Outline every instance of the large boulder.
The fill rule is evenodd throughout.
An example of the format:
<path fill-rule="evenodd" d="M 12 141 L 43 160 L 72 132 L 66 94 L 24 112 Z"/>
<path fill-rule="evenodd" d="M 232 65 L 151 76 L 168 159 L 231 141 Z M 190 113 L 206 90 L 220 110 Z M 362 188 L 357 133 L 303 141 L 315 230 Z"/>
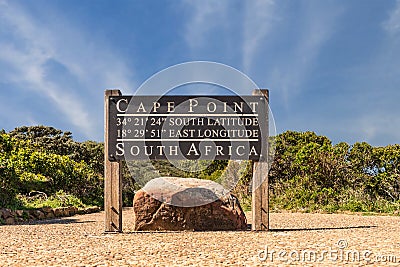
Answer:
<path fill-rule="evenodd" d="M 165 177 L 160 177 L 150 181 L 140 190 L 135 195 L 133 202 L 133 206 L 135 222 L 134 229 L 138 231 L 145 230 L 195 230 L 199 231 L 216 230 L 247 230 L 247 223 L 246 218 L 237 198 L 231 194 L 219 184 L 212 181 L 189 178 Z"/>

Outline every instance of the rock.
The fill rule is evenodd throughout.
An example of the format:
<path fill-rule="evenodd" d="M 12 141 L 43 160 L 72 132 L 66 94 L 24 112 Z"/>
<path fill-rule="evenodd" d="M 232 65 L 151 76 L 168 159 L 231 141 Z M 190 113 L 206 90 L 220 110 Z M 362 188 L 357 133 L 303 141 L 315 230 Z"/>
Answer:
<path fill-rule="evenodd" d="M 1 210 L 1 217 L 4 219 L 6 219 L 10 217 L 14 217 L 13 214 L 13 213 L 10 209 L 4 208 L 2 209 Z"/>
<path fill-rule="evenodd" d="M 26 210 L 26 211 L 28 215 L 28 219 L 31 220 L 36 220 L 36 218 L 34 214 L 34 210 Z"/>
<path fill-rule="evenodd" d="M 55 218 L 55 216 L 53 212 L 53 211 L 46 213 L 45 217 L 47 218 L 45 219 L 51 219 Z"/>
<path fill-rule="evenodd" d="M 56 208 L 53 210 L 54 212 L 55 217 L 62 217 L 63 215 L 63 209 L 61 208 Z"/>
<path fill-rule="evenodd" d="M 7 217 L 9 218 L 5 219 L 5 224 L 8 225 L 14 225 L 15 223 L 15 218 L 13 217 Z"/>
<path fill-rule="evenodd" d="M 84 212 L 85 213 L 87 214 L 99 212 L 100 210 L 100 208 L 98 207 L 89 207 L 85 209 Z"/>
<path fill-rule="evenodd" d="M 33 213 L 34 217 L 37 219 L 41 220 L 46 218 L 45 214 L 43 212 L 39 210 L 34 210 Z"/>
<path fill-rule="evenodd" d="M 231 194 L 220 185 L 212 181 L 189 178 L 165 177 L 161 177 L 152 180 L 147 183 L 144 188 L 138 191 L 135 195 L 133 203 L 135 230 L 197 230 L 201 231 L 214 230 L 247 230 L 247 223 L 245 215 L 236 197 Z"/>
<path fill-rule="evenodd" d="M 16 210 L 15 212 L 18 217 L 22 217 L 24 213 L 24 211 L 22 210 Z"/>
<path fill-rule="evenodd" d="M 42 210 L 41 211 L 45 213 L 46 214 L 51 212 L 52 213 L 53 213 L 53 209 L 50 207 L 44 207 L 40 209 Z"/>
<path fill-rule="evenodd" d="M 44 207 L 40 210 L 44 213 L 46 219 L 51 219 L 55 218 L 54 212 L 53 208 L 49 207 Z"/>
<path fill-rule="evenodd" d="M 68 207 L 66 208 L 68 211 L 69 216 L 72 216 L 76 214 L 77 212 L 77 208 L 73 206 Z"/>
<path fill-rule="evenodd" d="M 70 211 L 68 207 L 64 207 L 63 209 L 62 207 L 62 216 L 65 217 L 69 217 L 70 215 Z"/>
<path fill-rule="evenodd" d="M 79 208 L 77 212 L 77 214 L 81 214 L 79 215 L 85 214 L 85 209 Z"/>

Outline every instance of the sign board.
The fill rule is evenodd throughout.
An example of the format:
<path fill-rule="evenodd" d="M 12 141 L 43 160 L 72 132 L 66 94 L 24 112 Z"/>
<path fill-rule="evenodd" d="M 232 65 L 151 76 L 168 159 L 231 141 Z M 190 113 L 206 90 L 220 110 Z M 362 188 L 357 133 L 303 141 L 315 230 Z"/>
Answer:
<path fill-rule="evenodd" d="M 193 160 L 200 159 L 218 160 L 222 159 L 241 160 L 266 161 L 267 149 L 267 118 L 268 108 L 265 96 L 113 96 L 109 96 L 108 139 L 108 157 L 109 161 L 159 159 L 178 160 L 189 159 Z"/>
<path fill-rule="evenodd" d="M 105 112 L 105 156 L 104 160 L 105 178 L 104 196 L 105 224 L 105 232 L 122 232 L 122 160 L 134 160 L 165 159 L 169 160 L 184 159 L 211 159 L 250 160 L 254 161 L 253 167 L 252 194 L 252 230 L 260 231 L 269 230 L 268 184 L 268 90 L 255 90 L 252 96 L 122 96 L 120 90 L 106 90 L 104 102 Z"/>

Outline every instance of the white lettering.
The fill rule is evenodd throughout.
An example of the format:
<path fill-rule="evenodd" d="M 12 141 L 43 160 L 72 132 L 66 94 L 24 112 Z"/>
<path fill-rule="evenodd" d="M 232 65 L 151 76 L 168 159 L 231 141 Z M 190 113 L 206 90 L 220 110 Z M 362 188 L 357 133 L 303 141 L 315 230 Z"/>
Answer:
<path fill-rule="evenodd" d="M 130 152 L 132 156 L 136 156 L 139 155 L 140 151 L 139 147 L 137 146 L 132 146 L 130 150 Z M 134 153 L 134 149 L 136 149 L 136 153 Z"/>
<path fill-rule="evenodd" d="M 158 102 L 153 102 L 153 112 L 157 112 L 158 108 L 160 108 L 161 104 Z"/>
<path fill-rule="evenodd" d="M 198 105 L 198 101 L 195 99 L 189 99 L 189 112 L 193 112 L 193 107 L 196 107 Z"/>
<path fill-rule="evenodd" d="M 121 99 L 117 101 L 116 106 L 118 112 L 126 112 L 127 109 L 122 110 L 120 106 L 121 102 L 128 103 L 127 99 Z"/>
<path fill-rule="evenodd" d="M 209 102 L 207 105 L 207 111 L 213 113 L 211 112 L 215 112 L 217 107 L 217 105 L 213 102 Z M 211 106 L 213 106 L 213 109 L 211 109 Z"/>
<path fill-rule="evenodd" d="M 243 150 L 246 148 L 243 146 L 238 146 L 236 149 L 236 154 L 240 156 L 243 156 L 244 154 L 244 152 L 243 153 L 239 153 L 239 149 L 243 149 Z"/>
<path fill-rule="evenodd" d="M 243 102 L 240 102 L 240 107 L 237 102 L 234 102 L 234 112 L 238 112 L 238 110 L 241 112 L 243 112 Z"/>
<path fill-rule="evenodd" d="M 209 154 L 211 151 L 211 146 L 205 146 L 205 155 L 209 155 Z"/>
<path fill-rule="evenodd" d="M 174 102 L 167 102 L 168 113 L 169 112 L 174 112 Z"/>
<path fill-rule="evenodd" d="M 258 154 L 255 147 L 253 145 L 249 153 L 249 155 L 253 155 L 257 156 Z"/>
<path fill-rule="evenodd" d="M 256 110 L 256 106 L 258 106 L 258 102 L 251 102 L 249 103 L 250 105 L 253 113 L 254 112 L 255 114 Z"/>
<path fill-rule="evenodd" d="M 146 112 L 146 111 L 142 102 L 141 102 L 137 110 L 137 112 Z"/>
<path fill-rule="evenodd" d="M 222 149 L 223 151 L 223 146 L 216 146 L 217 152 L 216 150 L 216 155 L 224 155 Z"/>
<path fill-rule="evenodd" d="M 116 156 L 123 156 L 124 154 L 124 143 L 117 143 L 116 146 L 117 151 L 116 152 Z"/>
<path fill-rule="evenodd" d="M 192 143 L 188 152 L 187 155 L 191 155 L 192 152 L 196 153 L 193 155 L 199 155 L 199 154 L 194 143 Z"/>
<path fill-rule="evenodd" d="M 176 146 L 170 146 L 170 151 L 169 155 L 178 155 L 178 148 L 180 147 Z"/>

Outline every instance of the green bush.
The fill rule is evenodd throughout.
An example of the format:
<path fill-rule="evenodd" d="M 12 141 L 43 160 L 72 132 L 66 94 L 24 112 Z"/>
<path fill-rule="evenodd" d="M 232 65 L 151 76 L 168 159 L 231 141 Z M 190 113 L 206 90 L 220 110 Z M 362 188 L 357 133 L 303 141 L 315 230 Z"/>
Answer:
<path fill-rule="evenodd" d="M 327 137 L 318 135 L 312 132 L 300 132 L 288 131 L 270 139 L 275 145 L 275 156 L 271 163 L 269 175 L 270 197 L 270 207 L 274 210 L 286 209 L 290 210 L 335 212 L 342 211 L 392 213 L 399 210 L 400 204 L 400 144 L 383 147 L 374 147 L 364 142 L 351 145 L 343 142 L 334 145 Z M 8 134 L 0 130 L 0 207 L 37 207 L 43 205 L 55 206 L 60 205 L 103 205 L 104 144 L 91 141 L 75 142 L 71 133 L 44 126 L 19 127 Z M 124 162 L 123 197 L 124 205 L 131 205 L 135 192 L 149 180 L 161 176 L 172 176 L 208 179 L 218 182 L 229 188 L 233 187 L 232 191 L 239 199 L 245 209 L 249 209 L 251 202 L 251 182 L 253 166 L 250 161 L 219 161 L 185 161 L 172 163 L 167 161 Z M 40 192 L 36 197 L 32 197 L 32 192 Z"/>
<path fill-rule="evenodd" d="M 390 213 L 399 209 L 400 195 L 400 145 L 390 145 L 386 147 L 373 147 L 366 143 L 356 143 L 351 146 L 345 143 L 333 145 L 330 140 L 323 136 L 319 136 L 311 132 L 300 133 L 288 131 L 276 137 L 276 153 L 269 175 L 271 197 L 270 201 L 272 209 L 284 209 L 314 211 L 319 210 L 331 212 L 342 210 L 358 212 L 385 212 Z"/>
<path fill-rule="evenodd" d="M 7 134 L 1 133 L 0 136 L 0 207 L 6 207 L 10 205 L 15 202 L 15 198 L 17 190 L 18 177 L 14 170 L 9 164 L 9 157 L 13 148 L 13 143 L 11 139 Z"/>
<path fill-rule="evenodd" d="M 9 135 L 3 132 L 0 136 L 0 207 L 11 207 L 20 206 L 23 196 L 28 196 L 33 191 L 44 192 L 52 202 L 53 197 L 59 199 L 59 192 L 64 192 L 68 195 L 72 195 L 89 205 L 103 205 L 103 199 L 103 157 L 103 145 L 93 142 L 78 143 L 73 141 L 70 133 L 64 133 L 51 127 L 36 126 L 18 128 Z"/>
<path fill-rule="evenodd" d="M 80 199 L 73 195 L 68 194 L 61 190 L 52 195 L 48 198 L 46 194 L 40 193 L 33 196 L 19 195 L 17 197 L 20 202 L 21 208 L 29 209 L 33 209 L 47 207 L 55 208 L 60 207 L 64 207 L 73 206 L 82 208 L 86 206 Z"/>

